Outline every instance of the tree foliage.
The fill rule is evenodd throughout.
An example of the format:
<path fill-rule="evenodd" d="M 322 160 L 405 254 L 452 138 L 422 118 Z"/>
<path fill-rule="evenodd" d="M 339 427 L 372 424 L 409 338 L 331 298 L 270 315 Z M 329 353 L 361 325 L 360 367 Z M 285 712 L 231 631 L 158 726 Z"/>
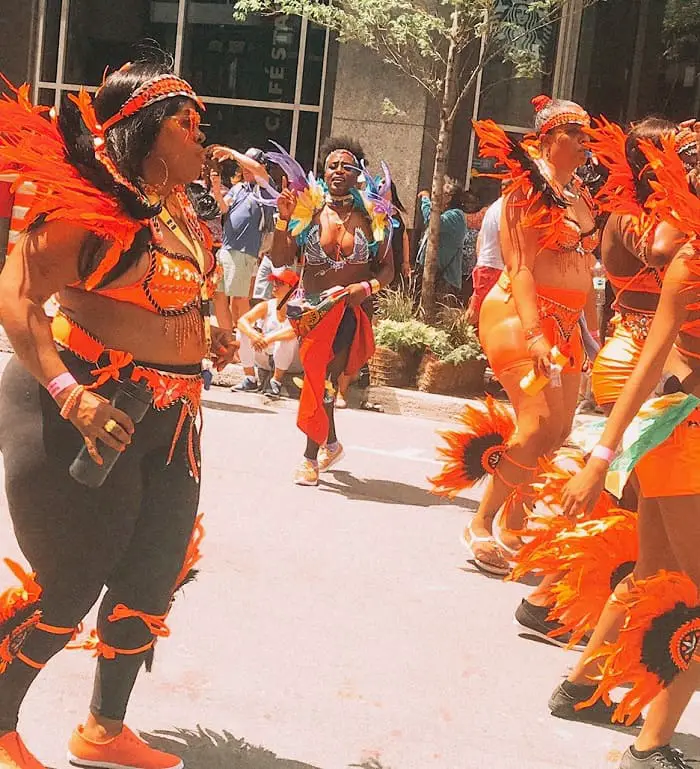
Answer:
<path fill-rule="evenodd" d="M 461 62 L 457 100 L 471 88 L 479 69 L 495 58 L 512 62 L 517 76 L 530 76 L 541 67 L 541 33 L 556 21 L 566 0 L 439 0 L 432 2 L 417 0 L 237 0 L 234 13 L 240 21 L 250 14 L 280 13 L 305 16 L 312 22 L 329 28 L 341 43 L 355 42 L 375 51 L 384 61 L 403 73 L 425 90 L 440 104 L 445 90 L 445 78 L 449 51 L 451 44 Z M 463 56 L 470 48 L 474 57 Z M 455 13 L 458 18 L 457 24 L 453 23 Z"/>
<path fill-rule="evenodd" d="M 700 57 L 700 0 L 667 0 L 664 16 L 663 27 L 665 46 L 665 57 L 672 61 L 697 61 Z"/>
<path fill-rule="evenodd" d="M 475 86 L 480 73 L 492 61 L 511 62 L 515 76 L 533 76 L 542 66 L 543 52 L 554 25 L 572 0 L 237 0 L 235 15 L 241 21 L 249 14 L 268 14 L 279 13 L 303 16 L 313 23 L 324 26 L 333 32 L 341 43 L 356 43 L 374 51 L 386 62 L 426 91 L 438 107 L 439 125 L 431 190 L 431 211 L 422 287 L 422 308 L 429 321 L 438 312 L 435 300 L 438 269 L 438 245 L 443 196 L 443 184 L 452 137 L 454 122 L 465 97 Z M 384 100 L 384 113 L 391 113 L 392 105 Z M 597 0 L 583 0 L 584 5 Z"/>

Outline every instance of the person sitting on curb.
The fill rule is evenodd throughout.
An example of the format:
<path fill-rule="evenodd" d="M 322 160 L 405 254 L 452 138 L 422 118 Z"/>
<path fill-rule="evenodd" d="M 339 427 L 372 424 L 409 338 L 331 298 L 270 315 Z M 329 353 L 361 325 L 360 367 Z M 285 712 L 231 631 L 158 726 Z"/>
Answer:
<path fill-rule="evenodd" d="M 231 389 L 236 392 L 251 392 L 260 390 L 260 384 L 256 375 L 255 366 L 267 372 L 271 370 L 270 357 L 274 363 L 274 372 L 263 392 L 270 397 L 280 397 L 283 378 L 289 369 L 301 370 L 297 337 L 287 318 L 285 305 L 279 306 L 286 296 L 297 286 L 299 279 L 298 275 L 290 269 L 271 273 L 268 278 L 273 287 L 273 299 L 259 303 L 240 318 L 238 323 L 237 338 L 240 344 L 239 356 L 244 369 L 245 377 L 240 383 Z M 261 323 L 261 330 L 257 329 Z"/>

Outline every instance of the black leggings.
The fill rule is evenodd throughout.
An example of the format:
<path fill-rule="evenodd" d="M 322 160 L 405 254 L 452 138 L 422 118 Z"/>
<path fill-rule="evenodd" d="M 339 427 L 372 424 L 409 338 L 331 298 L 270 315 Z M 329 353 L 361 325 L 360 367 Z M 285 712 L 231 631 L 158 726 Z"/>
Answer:
<path fill-rule="evenodd" d="M 164 411 L 149 410 L 102 487 L 92 490 L 72 480 L 67 469 L 83 444 L 82 437 L 71 423 L 63 420 L 50 396 L 14 357 L 7 366 L 0 387 L 0 449 L 4 457 L 6 494 L 18 544 L 31 566 L 42 589 L 40 622 L 58 628 L 75 628 L 98 599 L 104 587 L 108 588 L 100 605 L 97 630 L 101 641 L 116 649 L 131 650 L 147 645 L 153 638 L 147 625 L 138 617 L 112 621 L 108 619 L 118 604 L 153 616 L 166 614 L 195 523 L 200 487 L 189 471 L 186 424 L 169 465 L 165 465 L 180 412 L 179 403 Z M 147 652 L 130 655 L 117 653 L 114 659 L 99 657 L 91 706 L 92 714 L 123 721 L 132 689 Z M 16 658 L 0 678 L 0 732 L 15 730 L 20 704 L 39 671 Z M 43 665 L 70 641 L 71 635 L 33 630 L 21 646 L 22 655 Z M 90 383 L 93 365 L 82 362 L 69 353 L 61 353 L 65 363 L 79 382 Z M 115 385 L 110 383 L 98 391 L 110 398 Z"/>
<path fill-rule="evenodd" d="M 347 307 L 338 326 L 332 347 L 333 357 L 327 369 L 327 377 L 337 391 L 339 378 L 346 368 L 350 348 L 357 329 L 357 320 L 353 311 Z M 325 396 L 324 401 L 324 408 L 328 417 L 329 427 L 327 438 L 327 443 L 335 443 L 337 439 L 334 418 L 334 407 L 335 399 Z M 304 456 L 308 459 L 316 461 L 320 445 L 307 437 L 307 446 Z"/>

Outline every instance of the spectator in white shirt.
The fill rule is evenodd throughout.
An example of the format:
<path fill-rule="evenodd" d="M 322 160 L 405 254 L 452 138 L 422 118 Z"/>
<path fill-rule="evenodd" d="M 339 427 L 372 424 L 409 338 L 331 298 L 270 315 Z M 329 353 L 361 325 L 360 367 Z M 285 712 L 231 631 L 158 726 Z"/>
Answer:
<path fill-rule="evenodd" d="M 470 320 L 473 324 L 478 324 L 479 313 L 483 300 L 497 281 L 505 266 L 500 248 L 500 223 L 503 201 L 501 196 L 486 210 L 477 241 L 477 262 L 472 274 L 473 282 L 473 291 L 467 312 Z"/>

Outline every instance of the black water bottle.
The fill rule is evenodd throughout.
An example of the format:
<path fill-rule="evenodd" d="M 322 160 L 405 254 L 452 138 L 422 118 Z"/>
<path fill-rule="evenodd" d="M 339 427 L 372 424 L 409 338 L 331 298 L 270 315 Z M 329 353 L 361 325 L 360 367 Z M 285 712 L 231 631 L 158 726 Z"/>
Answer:
<path fill-rule="evenodd" d="M 86 446 L 82 447 L 69 469 L 69 473 L 76 481 L 91 488 L 97 488 L 102 485 L 122 452 L 109 447 L 100 441 L 98 447 L 99 452 L 103 460 L 103 464 L 99 465 L 91 458 Z M 111 405 L 129 415 L 135 424 L 142 420 L 151 404 L 153 394 L 143 381 L 135 382 L 127 379 L 121 383 L 110 401 Z"/>

